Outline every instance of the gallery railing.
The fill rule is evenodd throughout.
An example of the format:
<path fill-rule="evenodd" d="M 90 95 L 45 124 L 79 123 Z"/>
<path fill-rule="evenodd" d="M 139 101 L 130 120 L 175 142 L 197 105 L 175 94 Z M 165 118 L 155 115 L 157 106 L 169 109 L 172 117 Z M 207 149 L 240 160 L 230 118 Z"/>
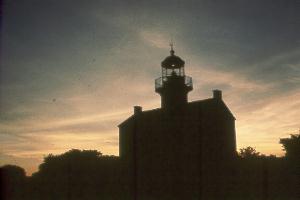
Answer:
<path fill-rule="evenodd" d="M 160 77 L 156 79 L 155 80 L 155 90 L 162 88 L 167 81 L 172 77 L 170 76 L 166 76 L 164 77 Z M 181 78 L 184 78 L 184 84 L 188 87 L 194 88 L 193 87 L 193 85 L 192 78 L 188 76 L 185 76 Z"/>

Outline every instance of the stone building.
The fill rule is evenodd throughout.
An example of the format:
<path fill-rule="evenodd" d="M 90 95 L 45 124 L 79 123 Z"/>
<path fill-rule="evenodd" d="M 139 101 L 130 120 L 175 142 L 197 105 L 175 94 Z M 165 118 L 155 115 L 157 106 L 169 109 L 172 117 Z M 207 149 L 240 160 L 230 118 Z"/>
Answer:
<path fill-rule="evenodd" d="M 219 198 L 224 190 L 231 185 L 226 177 L 229 173 L 231 160 L 236 156 L 235 118 L 222 99 L 222 92 L 214 89 L 212 98 L 192 102 L 188 102 L 188 92 L 193 90 L 192 78 L 185 75 L 184 66 L 185 62 L 179 57 L 175 55 L 173 48 L 171 48 L 170 55 L 163 60 L 161 64 L 162 68 L 162 76 L 155 80 L 155 90 L 161 97 L 161 108 L 145 111 L 139 106 L 134 106 L 134 114 L 119 125 L 119 133 L 120 155 L 124 168 L 124 174 L 128 177 L 127 194 L 133 199 L 196 199 Z"/>

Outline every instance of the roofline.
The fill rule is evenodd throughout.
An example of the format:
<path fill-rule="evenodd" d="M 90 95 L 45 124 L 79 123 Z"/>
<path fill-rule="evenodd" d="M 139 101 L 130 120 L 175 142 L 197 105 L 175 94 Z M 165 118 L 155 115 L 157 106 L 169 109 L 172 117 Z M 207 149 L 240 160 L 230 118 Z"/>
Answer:
<path fill-rule="evenodd" d="M 199 103 L 200 103 L 208 101 L 213 101 L 217 100 L 213 98 L 208 98 L 206 99 L 199 100 L 188 102 L 187 105 L 189 105 Z M 135 118 L 136 115 L 132 114 L 132 115 L 128 117 L 128 118 L 118 125 L 118 127 L 119 127 L 131 120 Z M 155 109 L 145 110 L 140 112 L 139 115 L 140 115 L 150 112 L 157 110 L 158 111 L 163 110 L 163 108 L 153 108 Z M 221 101 L 224 107 L 225 106 L 226 109 L 229 113 L 234 119 L 235 121 L 236 119 L 234 115 L 233 115 L 231 111 L 223 100 L 221 99 L 220 103 Z"/>

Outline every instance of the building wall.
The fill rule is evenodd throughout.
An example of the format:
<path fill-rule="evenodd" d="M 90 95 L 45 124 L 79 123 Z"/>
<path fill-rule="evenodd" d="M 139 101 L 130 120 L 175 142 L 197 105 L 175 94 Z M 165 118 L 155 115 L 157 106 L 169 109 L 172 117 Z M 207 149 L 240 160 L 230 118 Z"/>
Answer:
<path fill-rule="evenodd" d="M 235 140 L 234 119 L 217 103 L 212 102 L 209 106 L 201 104 L 190 105 L 185 109 L 175 112 L 169 112 L 161 110 L 147 111 L 143 113 L 136 115 L 120 127 L 120 155 L 126 165 L 129 176 L 136 177 L 130 182 L 133 188 L 130 192 L 135 192 L 139 199 L 166 199 L 170 198 L 177 199 L 196 198 L 200 196 L 208 196 L 221 190 L 218 181 L 218 176 L 222 176 L 222 163 L 232 158 L 235 153 Z"/>

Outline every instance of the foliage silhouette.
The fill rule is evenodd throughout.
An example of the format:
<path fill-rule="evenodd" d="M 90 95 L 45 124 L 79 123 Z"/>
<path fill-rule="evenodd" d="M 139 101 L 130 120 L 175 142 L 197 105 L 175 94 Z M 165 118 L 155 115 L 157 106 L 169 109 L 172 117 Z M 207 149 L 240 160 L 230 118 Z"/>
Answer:
<path fill-rule="evenodd" d="M 241 148 L 238 154 L 241 158 L 258 158 L 260 155 L 260 153 L 256 151 L 256 149 L 250 146 L 243 148 Z"/>
<path fill-rule="evenodd" d="M 24 195 L 24 189 L 26 181 L 25 170 L 22 168 L 18 166 L 12 165 L 6 165 L 0 168 L 1 182 L 1 199 L 22 199 Z"/>
<path fill-rule="evenodd" d="M 5 187 L 1 187 L 2 199 L 6 200 L 41 200 L 55 199 L 60 200 L 86 200 L 103 199 L 107 200 L 114 199 L 118 200 L 133 199 L 127 194 L 130 189 L 130 178 L 126 172 L 122 167 L 123 165 L 119 157 L 111 156 L 104 156 L 101 152 L 94 150 L 80 150 L 74 149 L 59 155 L 49 155 L 45 157 L 43 162 L 39 167 L 39 171 L 35 173 L 30 177 L 26 177 L 23 169 L 17 166 L 13 166 L 9 165 L 1 167 L 1 181 Z M 298 180 L 294 173 L 300 173 L 296 169 L 293 161 L 286 162 L 286 159 L 273 156 L 264 156 L 260 154 L 252 147 L 247 147 L 240 150 L 239 157 L 233 164 L 236 169 L 226 175 L 227 190 L 223 194 L 222 199 L 270 199 L 294 199 L 298 197 L 297 188 Z M 177 188 L 179 193 L 185 188 Z M 183 199 L 179 197 L 175 199 Z"/>
<path fill-rule="evenodd" d="M 290 159 L 293 159 L 300 160 L 300 134 L 292 134 L 290 138 L 282 138 L 280 139 L 280 143 L 281 143 L 286 153 L 286 157 Z"/>
<path fill-rule="evenodd" d="M 118 158 L 114 156 L 103 156 L 102 153 L 94 150 L 82 150 L 73 149 L 63 154 L 55 156 L 51 154 L 44 158 L 44 162 L 39 167 L 39 171 L 32 176 L 32 183 L 35 187 L 33 193 L 37 194 L 36 199 L 44 198 L 42 199 L 96 199 L 100 197 L 106 198 L 114 195 L 112 190 L 116 189 L 117 185 L 116 185 L 119 172 L 118 166 Z"/>
<path fill-rule="evenodd" d="M 300 134 L 293 134 L 289 137 L 291 138 L 281 138 L 279 142 L 283 147 L 285 149 L 282 149 L 286 152 L 285 156 L 288 164 L 287 166 L 289 173 L 293 175 L 291 180 L 291 184 L 295 185 L 296 188 L 298 188 L 294 191 L 291 192 L 298 198 L 296 199 L 300 199 L 300 151 Z"/>

